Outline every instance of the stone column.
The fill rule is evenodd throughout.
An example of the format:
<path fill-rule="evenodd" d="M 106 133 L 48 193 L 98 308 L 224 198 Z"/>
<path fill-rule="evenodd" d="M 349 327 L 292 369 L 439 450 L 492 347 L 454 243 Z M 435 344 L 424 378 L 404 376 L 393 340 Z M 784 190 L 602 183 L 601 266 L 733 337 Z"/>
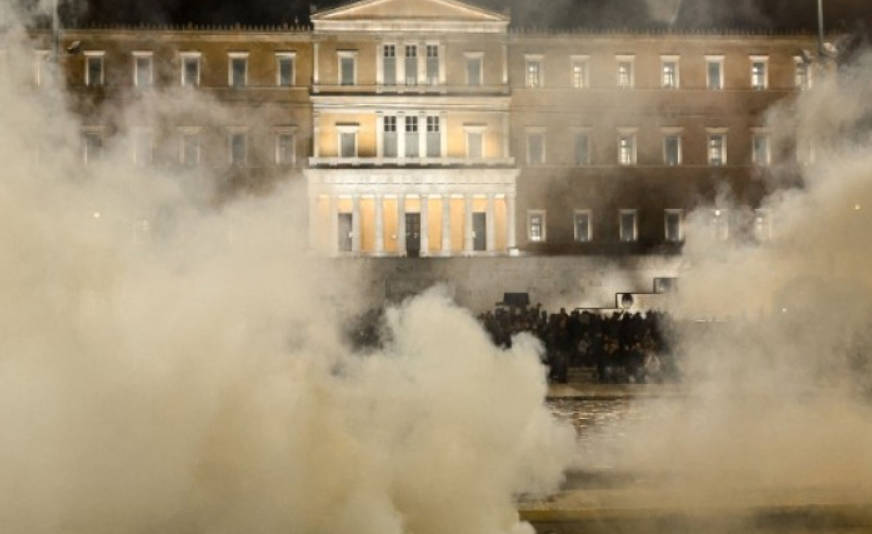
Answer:
<path fill-rule="evenodd" d="M 488 194 L 487 199 L 486 228 L 487 235 L 486 236 L 486 250 L 489 252 L 493 252 L 495 248 L 495 223 L 494 216 L 495 218 L 494 201 L 494 194 Z"/>
<path fill-rule="evenodd" d="M 507 193 L 505 199 L 506 199 L 507 229 L 507 247 L 510 251 L 517 247 L 516 238 L 516 225 L 515 202 L 516 193 Z"/>
<path fill-rule="evenodd" d="M 463 231 L 464 237 L 464 245 L 463 249 L 465 253 L 471 253 L 473 250 L 473 242 L 474 238 L 473 229 L 473 199 L 472 195 L 468 193 L 464 195 L 464 227 Z"/>
<path fill-rule="evenodd" d="M 360 197 L 359 193 L 352 196 L 352 252 L 357 253 L 361 252 L 361 226 Z"/>
<path fill-rule="evenodd" d="M 379 194 L 375 196 L 375 237 L 374 250 L 376 254 L 382 254 L 384 251 L 384 228 L 383 205 L 383 196 Z"/>
<path fill-rule="evenodd" d="M 405 207 L 405 201 L 406 199 L 405 194 L 401 193 L 397 195 L 397 249 L 400 256 L 407 256 L 406 241 L 406 223 L 405 216 L 406 212 Z"/>
<path fill-rule="evenodd" d="M 451 251 L 451 231 L 450 198 L 450 194 L 441 194 L 442 210 L 442 237 L 441 250 L 443 255 L 450 255 Z"/>
<path fill-rule="evenodd" d="M 429 197 L 423 194 L 420 197 L 421 206 L 420 211 L 420 255 L 423 257 L 428 255 L 429 249 L 429 205 L 428 207 Z"/>

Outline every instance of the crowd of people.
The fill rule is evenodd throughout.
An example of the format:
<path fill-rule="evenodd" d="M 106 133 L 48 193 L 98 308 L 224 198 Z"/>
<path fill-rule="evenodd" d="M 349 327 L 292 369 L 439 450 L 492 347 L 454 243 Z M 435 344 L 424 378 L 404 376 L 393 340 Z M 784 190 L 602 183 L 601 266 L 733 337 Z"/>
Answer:
<path fill-rule="evenodd" d="M 522 332 L 527 332 L 539 338 L 544 345 L 543 363 L 548 367 L 550 381 L 566 384 L 570 367 L 585 367 L 594 369 L 594 379 L 603 383 L 644 383 L 670 381 L 677 378 L 677 369 L 671 356 L 670 338 L 671 320 L 665 312 L 650 311 L 644 314 L 620 312 L 603 313 L 598 311 L 576 309 L 569 313 L 564 308 L 556 313 L 550 313 L 536 306 L 502 307 L 480 314 L 478 318 L 497 346 L 510 347 L 514 336 Z"/>
<path fill-rule="evenodd" d="M 672 321 L 667 313 L 655 311 L 636 313 L 576 309 L 569 312 L 563 309 L 551 314 L 538 304 L 531 306 L 499 306 L 478 316 L 479 321 L 490 336 L 495 345 L 505 348 L 511 347 L 513 336 L 526 332 L 538 338 L 543 344 L 543 363 L 547 366 L 549 380 L 554 383 L 566 383 L 569 379 L 569 368 L 583 368 L 592 370 L 593 379 L 602 383 L 654 383 L 676 380 L 678 376 L 671 344 Z M 383 310 L 373 309 L 355 318 L 347 330 L 350 343 L 359 349 L 377 348 L 384 343 Z"/>

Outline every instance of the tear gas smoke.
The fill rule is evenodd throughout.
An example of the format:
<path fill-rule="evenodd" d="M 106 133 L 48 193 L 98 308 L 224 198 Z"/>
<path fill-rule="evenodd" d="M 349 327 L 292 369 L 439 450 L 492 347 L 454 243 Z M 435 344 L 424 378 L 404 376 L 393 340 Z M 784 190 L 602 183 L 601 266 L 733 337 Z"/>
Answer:
<path fill-rule="evenodd" d="M 393 343 L 380 353 L 353 356 L 338 335 L 338 310 L 326 304 L 319 290 L 336 285 L 328 264 L 307 256 L 300 198 L 306 195 L 292 186 L 280 187 L 269 196 L 241 200 L 216 208 L 198 185 L 211 177 L 144 171 L 130 164 L 129 141 L 119 136 L 106 146 L 103 161 L 83 168 L 78 141 L 82 126 L 66 109 L 55 79 L 46 78 L 38 89 L 20 83 L 32 69 L 32 47 L 20 27 L 6 32 L 0 91 L 0 176 L 0 466 L 0 524 L 6 533 L 233 532 L 415 532 L 422 534 L 464 530 L 494 534 L 521 530 L 513 499 L 519 493 L 553 491 L 574 451 L 573 431 L 556 423 L 544 405 L 545 380 L 535 341 L 522 338 L 511 351 L 496 350 L 473 318 L 436 290 L 389 312 Z M 207 101 L 183 101 L 183 109 L 164 109 L 159 97 L 128 114 L 111 117 L 121 132 L 151 115 L 210 107 Z M 217 107 L 209 112 L 218 123 L 224 115 Z"/>

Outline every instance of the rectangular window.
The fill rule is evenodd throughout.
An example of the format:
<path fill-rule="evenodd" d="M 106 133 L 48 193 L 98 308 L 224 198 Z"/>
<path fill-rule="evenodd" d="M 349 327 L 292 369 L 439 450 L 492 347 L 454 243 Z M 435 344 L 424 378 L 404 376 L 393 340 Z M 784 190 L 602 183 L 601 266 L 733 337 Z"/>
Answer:
<path fill-rule="evenodd" d="M 154 138 L 152 130 L 148 128 L 138 128 L 133 131 L 132 139 L 133 145 L 133 160 L 135 165 L 140 167 L 152 165 Z"/>
<path fill-rule="evenodd" d="M 153 56 L 151 52 L 134 52 L 134 85 L 139 88 L 147 88 L 153 86 Z"/>
<path fill-rule="evenodd" d="M 295 137 L 294 133 L 288 132 L 280 132 L 276 134 L 275 161 L 277 165 L 284 166 L 293 166 L 295 163 Z"/>
<path fill-rule="evenodd" d="M 806 90 L 811 88 L 811 64 L 802 57 L 795 57 L 795 79 L 794 84 L 797 89 Z"/>
<path fill-rule="evenodd" d="M 340 157 L 345 158 L 352 158 L 357 157 L 357 131 L 356 130 L 340 130 L 339 135 L 340 150 L 339 153 Z"/>
<path fill-rule="evenodd" d="M 391 86 L 396 85 L 397 72 L 396 55 L 396 44 L 386 44 L 382 46 L 382 84 Z"/>
<path fill-rule="evenodd" d="M 427 127 L 427 133 L 426 146 L 427 152 L 426 156 L 432 158 L 441 157 L 441 136 L 440 117 L 438 116 L 432 115 L 426 117 Z"/>
<path fill-rule="evenodd" d="M 468 86 L 481 86 L 483 82 L 482 79 L 483 74 L 482 69 L 483 55 L 479 53 L 477 54 L 466 54 L 466 80 Z"/>
<path fill-rule="evenodd" d="M 761 56 L 752 56 L 751 61 L 751 88 L 755 90 L 762 90 L 767 88 L 768 84 L 767 66 L 768 58 Z"/>
<path fill-rule="evenodd" d="M 418 49 L 417 45 L 405 45 L 405 77 L 407 86 L 415 86 L 418 82 Z"/>
<path fill-rule="evenodd" d="M 724 88 L 723 79 L 723 57 L 718 56 L 706 57 L 707 73 L 707 88 L 710 90 L 720 90 Z"/>
<path fill-rule="evenodd" d="M 636 162 L 636 138 L 635 133 L 621 133 L 618 137 L 618 163 L 621 165 L 634 165 Z"/>
<path fill-rule="evenodd" d="M 583 57 L 573 57 L 572 61 L 571 84 L 573 88 L 578 89 L 588 88 L 589 84 L 588 74 L 589 68 L 589 62 L 587 56 Z"/>
<path fill-rule="evenodd" d="M 588 132 L 584 131 L 585 132 L 576 132 L 574 136 L 574 150 L 575 164 L 578 166 L 585 166 L 591 164 L 590 157 L 590 141 Z"/>
<path fill-rule="evenodd" d="M 339 51 L 339 84 L 345 86 L 356 85 L 356 52 L 352 51 Z"/>
<path fill-rule="evenodd" d="M 419 147 L 419 121 L 417 116 L 405 116 L 405 157 L 410 158 L 416 158 L 420 156 Z"/>
<path fill-rule="evenodd" d="M 230 151 L 230 164 L 236 166 L 244 166 L 247 162 L 247 135 L 243 132 L 232 132 L 229 137 Z"/>
<path fill-rule="evenodd" d="M 281 87 L 287 87 L 295 85 L 295 54 L 291 52 L 281 52 L 276 54 L 277 85 Z"/>
<path fill-rule="evenodd" d="M 754 236 L 757 241 L 762 242 L 768 241 L 772 239 L 771 217 L 769 211 L 765 209 L 756 209 L 754 216 Z"/>
<path fill-rule="evenodd" d="M 617 64 L 617 86 L 621 88 L 632 88 L 634 85 L 634 61 L 632 57 L 619 57 Z"/>
<path fill-rule="evenodd" d="M 85 52 L 85 85 L 91 87 L 95 87 L 104 85 L 104 52 Z"/>
<path fill-rule="evenodd" d="M 544 242 L 546 239 L 546 212 L 543 210 L 532 210 L 528 212 L 528 237 L 531 242 Z"/>
<path fill-rule="evenodd" d="M 397 157 L 398 153 L 397 126 L 397 116 L 385 116 L 383 119 L 383 157 L 393 158 Z"/>
<path fill-rule="evenodd" d="M 200 85 L 200 71 L 201 53 L 181 53 L 181 74 L 180 82 L 182 87 L 195 87 Z"/>
<path fill-rule="evenodd" d="M 83 162 L 87 165 L 98 163 L 102 160 L 103 154 L 103 137 L 101 133 L 97 132 L 85 132 L 83 135 Z"/>
<path fill-rule="evenodd" d="M 545 132 L 541 131 L 527 132 L 527 161 L 528 165 L 541 165 L 545 164 L 545 153 L 546 147 Z"/>
<path fill-rule="evenodd" d="M 674 89 L 679 87 L 679 63 L 677 58 L 669 57 L 664 57 L 661 61 L 661 87 L 668 89 Z"/>
<path fill-rule="evenodd" d="M 770 140 L 769 134 L 763 133 L 755 133 L 752 138 L 752 160 L 755 165 L 762 166 L 767 166 L 771 163 Z"/>
<path fill-rule="evenodd" d="M 667 134 L 664 138 L 663 143 L 664 163 L 671 166 L 680 165 L 681 163 L 681 136 L 677 134 Z"/>
<path fill-rule="evenodd" d="M 633 242 L 637 241 L 637 220 L 638 212 L 634 209 L 625 209 L 620 210 L 619 221 L 619 238 L 621 242 Z"/>
<path fill-rule="evenodd" d="M 438 85 L 440 80 L 440 70 L 439 49 L 439 45 L 435 44 L 426 44 L 426 71 L 427 83 L 430 85 Z"/>
<path fill-rule="evenodd" d="M 484 130 L 480 128 L 466 129 L 466 150 L 467 158 L 472 159 L 480 159 L 484 157 Z"/>
<path fill-rule="evenodd" d="M 576 210 L 574 214 L 574 238 L 576 242 L 586 243 L 592 240 L 591 212 L 588 210 Z"/>
<path fill-rule="evenodd" d="M 200 161 L 200 136 L 198 130 L 182 130 L 180 150 L 180 163 L 185 166 L 191 167 L 199 165 Z"/>
<path fill-rule="evenodd" d="M 233 88 L 242 88 L 248 85 L 247 77 L 248 73 L 248 53 L 231 53 L 229 57 L 229 86 Z"/>
<path fill-rule="evenodd" d="M 664 237 L 667 242 L 681 242 L 683 239 L 683 210 L 679 209 L 666 209 L 665 214 L 664 229 L 665 233 Z"/>
<path fill-rule="evenodd" d="M 710 166 L 721 166 L 726 164 L 726 135 L 721 133 L 708 134 L 708 162 Z"/>
<path fill-rule="evenodd" d="M 525 86 L 529 88 L 538 88 L 543 86 L 542 60 L 541 56 L 526 56 L 526 65 Z"/>
<path fill-rule="evenodd" d="M 712 227 L 715 239 L 722 241 L 729 239 L 730 230 L 729 219 L 729 212 L 725 209 L 714 209 L 712 212 Z"/>

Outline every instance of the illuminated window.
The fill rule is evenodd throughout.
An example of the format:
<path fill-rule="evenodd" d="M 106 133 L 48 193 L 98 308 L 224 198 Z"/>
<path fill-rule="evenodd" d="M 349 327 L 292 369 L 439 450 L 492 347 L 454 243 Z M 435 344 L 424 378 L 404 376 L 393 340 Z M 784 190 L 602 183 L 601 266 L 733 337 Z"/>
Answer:
<path fill-rule="evenodd" d="M 771 240 L 772 236 L 772 224 L 770 212 L 765 209 L 756 209 L 754 213 L 754 236 L 757 241 L 763 242 Z"/>
<path fill-rule="evenodd" d="M 201 52 L 184 52 L 180 54 L 181 62 L 181 86 L 186 87 L 195 87 L 200 85 L 200 76 Z"/>
<path fill-rule="evenodd" d="M 751 88 L 757 90 L 762 90 L 767 88 L 768 84 L 768 58 L 765 56 L 751 56 L 750 74 L 751 82 Z"/>
<path fill-rule="evenodd" d="M 544 242 L 546 239 L 546 214 L 545 210 L 530 210 L 527 217 L 528 223 L 528 237 L 531 242 Z"/>
<path fill-rule="evenodd" d="M 617 142 L 618 146 L 618 163 L 621 165 L 635 165 L 636 161 L 636 136 L 635 131 L 621 131 L 619 133 Z"/>
<path fill-rule="evenodd" d="M 707 88 L 711 90 L 720 90 L 724 88 L 723 74 L 724 58 L 723 56 L 707 56 L 706 58 Z"/>
<path fill-rule="evenodd" d="M 580 89 L 589 87 L 589 61 L 588 56 L 573 56 L 571 60 L 572 69 L 571 76 L 571 83 L 573 88 Z"/>
<path fill-rule="evenodd" d="M 634 209 L 622 209 L 619 213 L 619 238 L 621 242 L 633 242 L 637 241 L 637 227 L 638 211 Z"/>
<path fill-rule="evenodd" d="M 661 58 L 661 87 L 669 89 L 674 89 L 679 87 L 679 59 L 674 56 L 665 56 Z"/>
<path fill-rule="evenodd" d="M 683 240 L 683 210 L 679 209 L 665 209 L 664 226 L 664 237 L 667 242 L 679 242 Z"/>
<path fill-rule="evenodd" d="M 804 90 L 810 89 L 812 80 L 811 71 L 812 65 L 802 57 L 794 57 L 795 63 L 795 79 L 794 84 L 797 89 Z"/>
<path fill-rule="evenodd" d="M 617 56 L 617 86 L 621 88 L 632 88 L 634 85 L 634 56 Z"/>
<path fill-rule="evenodd" d="M 133 52 L 134 62 L 134 85 L 138 88 L 147 88 L 153 86 L 153 53 L 149 51 Z"/>
<path fill-rule="evenodd" d="M 277 85 L 281 87 L 287 87 L 295 85 L 295 52 L 280 52 L 276 54 L 276 61 Z"/>
<path fill-rule="evenodd" d="M 229 54 L 228 82 L 230 87 L 235 88 L 242 88 L 248 85 L 248 53 L 244 52 L 235 52 Z"/>
<path fill-rule="evenodd" d="M 669 131 L 665 131 L 663 139 L 663 152 L 664 164 L 671 166 L 681 165 L 682 160 L 682 139 L 680 133 Z"/>
<path fill-rule="evenodd" d="M 542 64 L 543 60 L 542 56 L 536 55 L 527 55 L 525 58 L 525 86 L 529 88 L 538 88 L 543 86 L 543 71 Z"/>
<path fill-rule="evenodd" d="M 708 155 L 708 164 L 711 166 L 719 166 L 726 165 L 727 161 L 727 138 L 726 133 L 716 130 L 710 130 L 707 137 Z"/>

